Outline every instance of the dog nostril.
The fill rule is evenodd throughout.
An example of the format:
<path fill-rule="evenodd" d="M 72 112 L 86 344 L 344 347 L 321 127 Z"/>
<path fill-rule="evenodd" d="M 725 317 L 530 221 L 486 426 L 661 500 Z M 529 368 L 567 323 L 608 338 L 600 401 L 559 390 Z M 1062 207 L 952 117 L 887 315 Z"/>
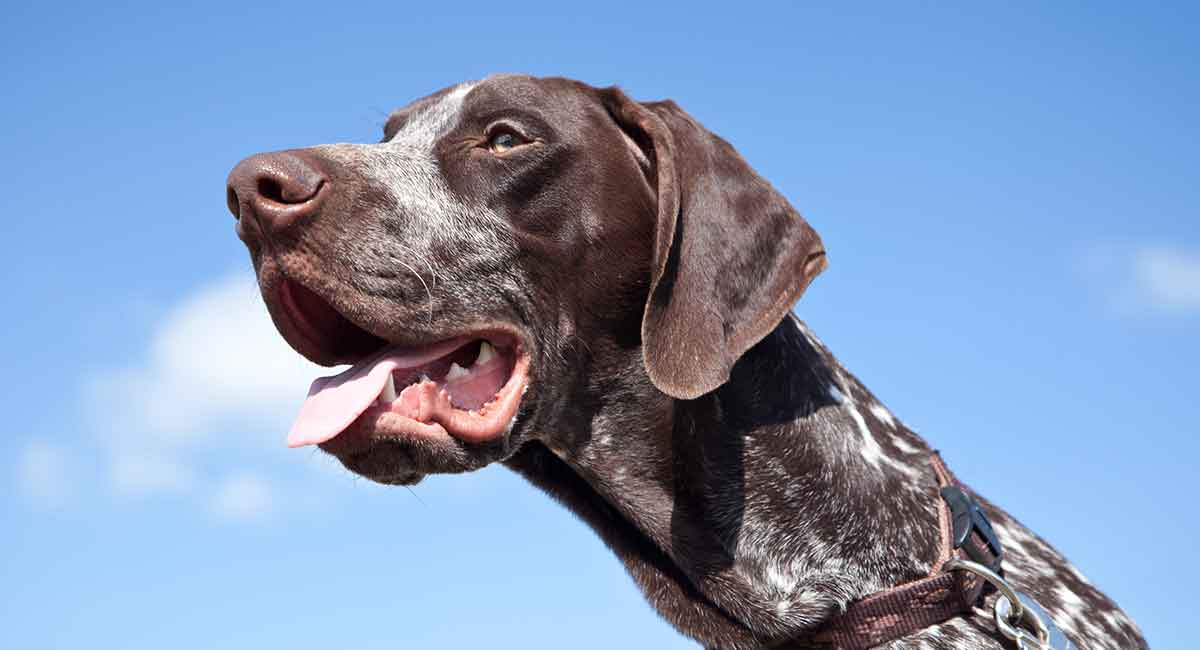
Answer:
<path fill-rule="evenodd" d="M 296 205 L 305 203 L 313 199 L 321 188 L 322 182 L 317 182 L 315 185 L 301 181 L 297 182 L 290 179 L 281 181 L 269 176 L 264 176 L 257 179 L 256 190 L 259 196 L 271 202 L 287 205 Z"/>
<path fill-rule="evenodd" d="M 260 177 L 257 181 L 257 185 L 256 189 L 258 194 L 265 199 L 278 203 L 291 203 L 292 201 L 285 200 L 283 187 L 279 182 L 272 178 L 266 177 Z"/>
<path fill-rule="evenodd" d="M 232 187 L 227 187 L 227 204 L 228 208 L 236 220 L 240 220 L 240 202 L 236 192 Z"/>
<path fill-rule="evenodd" d="M 300 220 L 319 214 L 323 191 L 327 181 L 315 161 L 309 160 L 303 152 L 278 152 L 252 156 L 238 163 L 230 173 L 227 182 L 227 202 L 229 209 L 243 227 L 251 227 L 249 222 L 264 235 L 281 230 Z"/>

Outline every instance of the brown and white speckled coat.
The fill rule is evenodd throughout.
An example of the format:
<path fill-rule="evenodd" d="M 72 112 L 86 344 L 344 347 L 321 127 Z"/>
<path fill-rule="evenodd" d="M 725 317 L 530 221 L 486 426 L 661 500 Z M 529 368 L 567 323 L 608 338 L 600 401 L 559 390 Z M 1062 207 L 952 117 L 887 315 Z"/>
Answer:
<path fill-rule="evenodd" d="M 392 115 L 380 144 L 324 146 L 249 159 L 231 175 L 230 200 L 274 320 L 293 347 L 318 362 L 355 361 L 388 343 L 416 347 L 501 326 L 521 343 L 513 349 L 530 363 L 518 413 L 489 440 L 465 440 L 451 428 L 432 438 L 403 417 L 361 419 L 323 446 L 354 471 L 384 483 L 409 484 L 432 472 L 460 472 L 501 461 L 565 504 L 594 528 L 622 561 L 652 606 L 682 633 L 711 648 L 745 649 L 806 636 L 854 600 L 927 574 L 938 553 L 937 483 L 928 463 L 929 448 L 843 367 L 790 309 L 826 262 L 820 239 L 803 218 L 724 141 L 711 134 L 671 102 L 638 103 L 615 89 L 597 89 L 574 81 L 506 75 L 447 88 Z M 1080 649 L 1145 648 L 1136 625 L 1053 548 L 1000 509 L 980 497 L 1006 552 L 1006 571 L 1015 587 L 1034 596 Z M 1006 647 L 983 616 L 960 617 L 887 645 L 892 648 L 992 650 Z M 281 302 L 279 287 L 289 282 L 307 289 L 305 306 Z"/>

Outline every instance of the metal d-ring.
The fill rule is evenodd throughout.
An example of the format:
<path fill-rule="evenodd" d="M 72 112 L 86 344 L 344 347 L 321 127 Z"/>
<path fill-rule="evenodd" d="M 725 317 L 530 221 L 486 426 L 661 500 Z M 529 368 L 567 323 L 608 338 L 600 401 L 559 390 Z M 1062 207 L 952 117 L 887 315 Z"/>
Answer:
<path fill-rule="evenodd" d="M 1005 579 L 987 567 L 972 561 L 954 558 L 944 565 L 946 570 L 964 570 L 980 576 L 997 588 L 1001 597 L 1009 603 L 1010 611 L 1003 616 L 999 599 L 994 610 L 996 624 L 1002 634 L 1011 640 L 1018 642 L 1020 647 L 1047 648 L 1050 636 L 1048 629 L 1037 613 L 1026 607 L 1022 602 L 1018 594 Z M 1018 627 L 1023 623 L 1031 630 L 1032 634 Z"/>

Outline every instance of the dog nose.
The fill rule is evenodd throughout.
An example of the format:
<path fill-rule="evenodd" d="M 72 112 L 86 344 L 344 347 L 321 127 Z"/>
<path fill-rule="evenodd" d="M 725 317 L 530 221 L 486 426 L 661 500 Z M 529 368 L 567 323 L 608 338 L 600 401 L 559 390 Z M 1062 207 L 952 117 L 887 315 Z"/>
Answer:
<path fill-rule="evenodd" d="M 318 167 L 301 152 L 285 151 L 254 155 L 239 162 L 230 173 L 227 182 L 227 199 L 229 209 L 238 220 L 240 229 L 246 229 L 248 219 L 254 219 L 265 235 L 276 233 L 316 213 L 323 193 L 322 189 L 328 182 Z"/>

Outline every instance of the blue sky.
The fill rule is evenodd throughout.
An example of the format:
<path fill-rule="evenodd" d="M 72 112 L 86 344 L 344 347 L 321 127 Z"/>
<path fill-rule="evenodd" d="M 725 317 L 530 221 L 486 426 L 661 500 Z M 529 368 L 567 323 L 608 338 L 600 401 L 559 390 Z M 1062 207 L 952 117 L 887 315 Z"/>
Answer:
<path fill-rule="evenodd" d="M 1187 648 L 1199 571 L 1189 559 L 1200 531 L 1195 502 L 1200 407 L 1194 370 L 1200 363 L 1200 166 L 1198 10 L 1185 4 L 1055 3 L 980 9 L 940 6 L 661 5 L 604 3 L 568 11 L 558 5 L 282 3 L 253 8 L 216 2 L 201 5 L 7 4 L 2 54 L 0 280 L 7 291 L 0 361 L 10 380 L 0 399 L 8 423 L 0 442 L 0 646 L 8 648 L 263 648 L 552 647 L 585 630 L 573 648 L 691 647 L 651 613 L 617 563 L 580 522 L 501 468 L 428 481 L 412 490 L 384 489 L 350 477 L 317 453 L 284 448 L 285 428 L 315 372 L 278 342 L 254 296 L 249 264 L 224 205 L 224 175 L 245 154 L 324 142 L 375 140 L 388 110 L 449 84 L 499 71 L 569 75 L 598 85 L 618 83 L 638 99 L 672 98 L 733 144 L 805 214 L 824 237 L 832 264 L 796 308 L 822 338 L 899 416 L 941 448 L 958 474 L 1053 542 L 1138 620 L 1155 648 Z"/>

